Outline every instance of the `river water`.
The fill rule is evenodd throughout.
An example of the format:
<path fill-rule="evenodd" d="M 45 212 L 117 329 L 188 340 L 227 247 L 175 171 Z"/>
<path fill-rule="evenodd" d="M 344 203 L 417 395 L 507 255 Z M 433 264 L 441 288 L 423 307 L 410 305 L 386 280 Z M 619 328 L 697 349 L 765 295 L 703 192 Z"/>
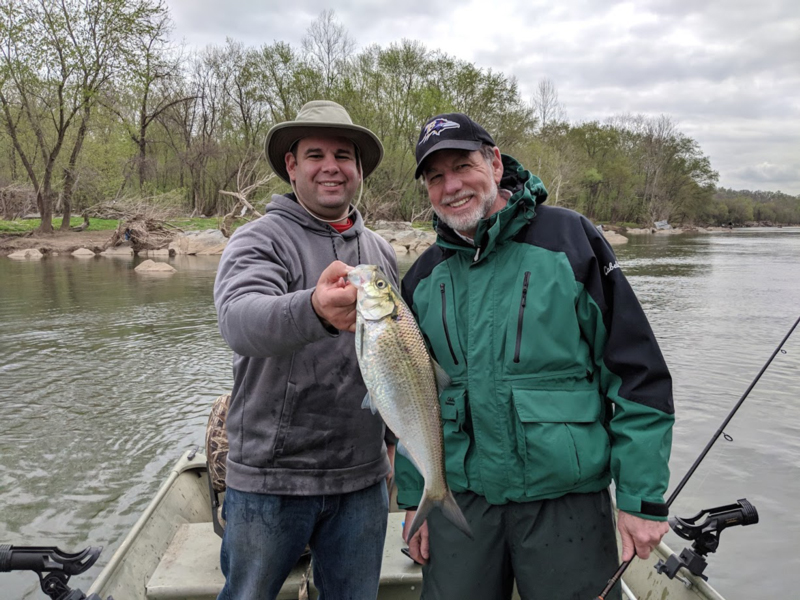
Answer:
<path fill-rule="evenodd" d="M 106 546 L 97 566 L 69 583 L 85 589 L 125 536 L 182 451 L 201 444 L 211 402 L 231 386 L 230 352 L 218 334 L 211 294 L 217 258 L 179 257 L 170 261 L 179 271 L 168 277 L 138 276 L 132 260 L 59 257 L 36 262 L 0 261 L 0 543 L 58 545 L 70 552 L 91 544 Z M 800 229 L 751 229 L 719 234 L 635 237 L 616 254 L 648 315 L 674 377 L 676 410 L 671 489 L 676 485 L 800 313 Z M 800 555 L 795 548 L 800 535 L 800 331 L 790 339 L 727 429 L 731 442 L 721 438 L 673 506 L 672 514 L 685 516 L 746 497 L 760 511 L 759 525 L 726 529 L 718 552 L 710 557 L 706 575 L 726 598 L 791 598 L 800 587 Z M 0 574 L 1 599 L 42 599 L 34 573 Z M 667 541 L 677 552 L 689 544 L 671 533 Z"/>

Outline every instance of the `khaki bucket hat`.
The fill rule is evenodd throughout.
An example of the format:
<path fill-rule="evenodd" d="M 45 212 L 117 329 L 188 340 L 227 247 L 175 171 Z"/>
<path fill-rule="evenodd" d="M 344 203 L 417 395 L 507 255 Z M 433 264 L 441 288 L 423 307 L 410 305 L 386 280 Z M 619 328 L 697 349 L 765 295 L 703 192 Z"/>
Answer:
<path fill-rule="evenodd" d="M 357 147 L 361 161 L 364 180 L 368 177 L 381 162 L 383 155 L 383 147 L 377 136 L 368 129 L 354 124 L 346 110 L 340 105 L 332 101 L 318 100 L 306 103 L 300 110 L 295 120 L 277 124 L 270 129 L 266 137 L 265 150 L 268 162 L 274 171 L 280 178 L 289 183 L 290 179 L 285 167 L 285 155 L 298 140 L 305 137 L 317 135 L 329 135 L 341 137 L 351 140 Z"/>

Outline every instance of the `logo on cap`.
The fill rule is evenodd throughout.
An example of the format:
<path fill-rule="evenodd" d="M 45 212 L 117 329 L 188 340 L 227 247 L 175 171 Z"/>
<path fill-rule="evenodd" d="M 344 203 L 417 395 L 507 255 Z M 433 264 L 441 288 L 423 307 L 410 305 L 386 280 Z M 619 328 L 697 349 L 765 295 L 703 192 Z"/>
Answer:
<path fill-rule="evenodd" d="M 448 129 L 456 128 L 460 128 L 460 124 L 444 118 L 436 118 L 425 125 L 424 130 L 424 134 L 418 145 L 424 144 L 433 135 L 440 135 L 441 132 Z"/>

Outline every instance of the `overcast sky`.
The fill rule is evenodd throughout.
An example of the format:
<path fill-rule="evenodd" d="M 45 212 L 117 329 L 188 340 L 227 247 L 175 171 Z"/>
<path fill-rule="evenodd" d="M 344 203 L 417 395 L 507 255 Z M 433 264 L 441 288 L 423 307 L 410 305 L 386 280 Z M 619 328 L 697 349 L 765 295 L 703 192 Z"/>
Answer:
<path fill-rule="evenodd" d="M 175 37 L 193 47 L 224 43 L 227 36 L 254 47 L 280 40 L 298 47 L 305 31 L 322 10 L 332 7 L 359 47 L 375 43 L 384 47 L 405 37 L 484 67 L 516 76 L 523 98 L 529 99 L 541 78 L 552 79 L 571 122 L 599 119 L 626 112 L 670 116 L 681 131 L 698 141 L 720 176 L 719 185 L 739 189 L 777 190 L 800 195 L 800 2 L 796 0 L 640 0 L 634 3 L 603 0 L 563 0 L 556 2 L 513 0 L 473 0 L 467 3 L 441 0 L 352 0 L 333 4 L 319 0 L 167 0 L 175 25 Z"/>

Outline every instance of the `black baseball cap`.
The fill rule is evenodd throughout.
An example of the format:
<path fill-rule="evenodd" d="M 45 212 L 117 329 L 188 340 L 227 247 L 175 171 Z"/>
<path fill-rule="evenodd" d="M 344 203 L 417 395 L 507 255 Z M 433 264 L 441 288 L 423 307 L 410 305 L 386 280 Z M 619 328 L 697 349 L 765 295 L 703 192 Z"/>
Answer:
<path fill-rule="evenodd" d="M 448 113 L 434 116 L 426 122 L 421 129 L 416 150 L 416 164 L 415 179 L 420 177 L 425 159 L 434 152 L 446 149 L 457 149 L 470 151 L 479 150 L 484 143 L 494 147 L 496 145 L 493 139 L 484 128 L 464 114 L 460 113 Z"/>

